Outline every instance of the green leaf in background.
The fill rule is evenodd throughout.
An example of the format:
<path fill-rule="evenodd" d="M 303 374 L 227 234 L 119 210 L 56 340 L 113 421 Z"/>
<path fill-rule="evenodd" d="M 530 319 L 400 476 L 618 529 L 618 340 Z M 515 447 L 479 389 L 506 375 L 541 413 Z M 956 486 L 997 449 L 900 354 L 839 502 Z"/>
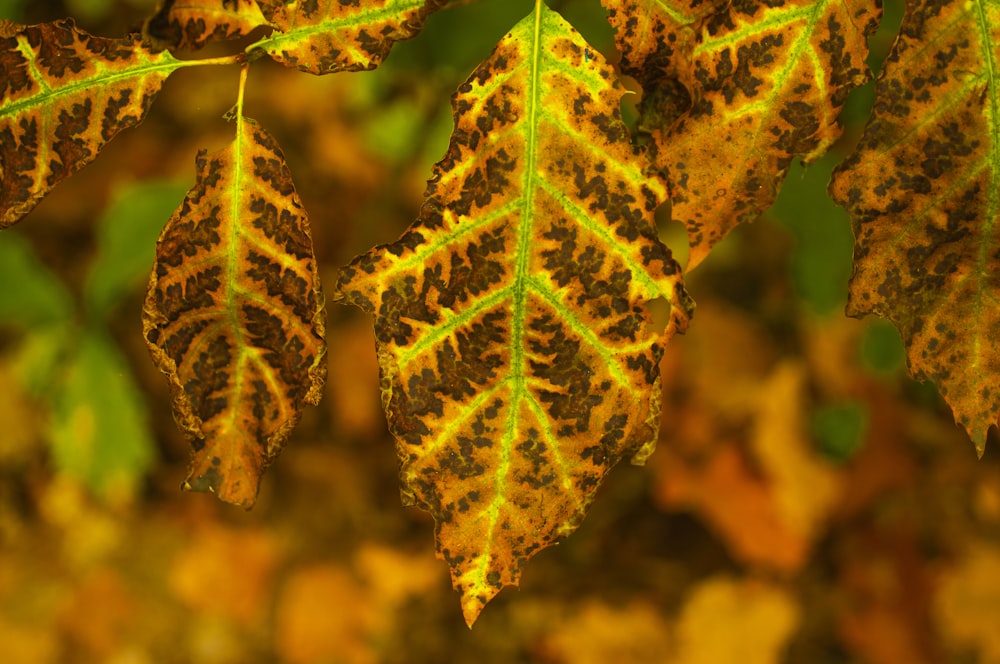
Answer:
<path fill-rule="evenodd" d="M 81 20 L 90 22 L 102 20 L 107 17 L 114 8 L 114 4 L 113 0 L 66 0 L 66 6 L 68 14 Z"/>
<path fill-rule="evenodd" d="M 877 375 L 887 375 L 899 372 L 904 367 L 905 350 L 899 333 L 890 321 L 880 318 L 870 318 L 861 339 L 860 353 L 863 366 L 870 372 Z"/>
<path fill-rule="evenodd" d="M 28 329 L 66 320 L 73 314 L 72 298 L 65 287 L 37 257 L 29 242 L 23 236 L 6 229 L 0 235 L 0 324 L 12 324 L 21 328 Z"/>
<path fill-rule="evenodd" d="M 845 211 L 832 202 L 825 191 L 838 156 L 829 155 L 806 167 L 797 159 L 792 164 L 777 200 L 770 210 L 770 215 L 790 231 L 798 244 L 790 259 L 790 268 L 795 288 L 806 306 L 818 315 L 826 315 L 842 310 L 846 301 L 847 283 L 851 273 L 853 242 L 849 219 Z"/>
<path fill-rule="evenodd" d="M 80 480 L 95 493 L 104 497 L 129 495 L 154 460 L 154 447 L 144 403 L 138 386 L 134 384 L 126 361 L 109 337 L 98 329 L 84 329 L 68 360 L 65 371 L 52 396 L 52 410 L 49 434 L 53 461 L 59 471 Z"/>
<path fill-rule="evenodd" d="M 861 448 L 864 442 L 869 418 L 868 405 L 861 401 L 851 400 L 833 404 L 817 409 L 812 415 L 812 431 L 820 452 L 834 461 L 843 462 L 849 461 Z"/>
<path fill-rule="evenodd" d="M 18 22 L 22 22 L 22 12 L 24 7 L 27 3 L 27 0 L 0 0 L 0 19 L 6 19 Z"/>
<path fill-rule="evenodd" d="M 157 239 L 165 223 L 184 198 L 188 184 L 164 180 L 152 180 L 128 184 L 118 191 L 100 220 L 97 232 L 97 257 L 84 289 L 84 299 L 88 313 L 98 318 L 105 318 L 128 292 L 140 292 L 144 287 L 153 259 Z"/>

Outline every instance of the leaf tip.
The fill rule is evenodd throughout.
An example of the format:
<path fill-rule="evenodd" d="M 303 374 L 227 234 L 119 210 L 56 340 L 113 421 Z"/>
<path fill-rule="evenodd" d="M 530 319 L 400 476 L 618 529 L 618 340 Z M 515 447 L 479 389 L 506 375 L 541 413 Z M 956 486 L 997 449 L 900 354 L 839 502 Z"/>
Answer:
<path fill-rule="evenodd" d="M 471 630 L 483 610 L 490 599 L 480 595 L 476 595 L 469 592 L 465 592 L 462 597 L 461 604 L 462 611 L 467 627 Z"/>
<path fill-rule="evenodd" d="M 188 475 L 181 487 L 184 491 L 206 492 L 214 494 L 222 501 L 249 510 L 254 506 L 258 492 L 262 470 L 244 466 L 236 461 L 230 461 L 227 467 L 223 467 L 223 456 L 216 454 L 197 455 L 189 470 Z"/>

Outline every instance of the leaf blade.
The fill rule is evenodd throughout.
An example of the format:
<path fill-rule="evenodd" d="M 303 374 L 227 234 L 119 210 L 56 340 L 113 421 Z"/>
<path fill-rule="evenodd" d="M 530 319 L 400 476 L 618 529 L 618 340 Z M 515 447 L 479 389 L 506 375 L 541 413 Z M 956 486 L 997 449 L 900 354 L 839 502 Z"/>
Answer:
<path fill-rule="evenodd" d="M 662 101 L 665 110 L 644 105 L 641 122 L 653 133 L 660 163 L 670 174 L 673 218 L 687 225 L 691 248 L 688 271 L 701 263 L 714 245 L 740 223 L 751 221 L 774 202 L 780 181 L 793 158 L 800 155 L 807 163 L 822 155 L 841 132 L 835 121 L 849 89 L 865 82 L 869 75 L 864 61 L 867 51 L 866 38 L 875 29 L 880 11 L 870 0 L 788 0 L 784 2 L 733 2 L 723 11 L 705 16 L 705 7 L 694 13 L 686 2 L 645 1 L 661 10 L 662 44 L 639 53 L 640 61 L 631 65 L 639 71 L 655 71 L 661 62 L 671 69 L 645 92 Z M 684 87 L 692 102 L 687 110 L 679 91 Z"/>
<path fill-rule="evenodd" d="M 210 41 L 235 39 L 248 35 L 255 29 L 269 24 L 256 0 L 214 0 L 210 3 L 203 0 L 178 0 L 164 4 L 157 13 L 146 22 L 144 30 L 147 34 L 173 48 L 199 49 Z"/>
<path fill-rule="evenodd" d="M 666 195 L 663 183 L 648 174 L 635 154 L 617 110 L 623 90 L 612 84 L 614 72 L 559 15 L 538 2 L 534 13 L 518 23 L 452 98 L 457 122 L 448 153 L 435 167 L 419 219 L 396 244 L 377 248 L 344 268 L 335 297 L 374 313 L 384 410 L 397 443 L 405 503 L 418 505 L 435 516 L 438 556 L 448 562 L 469 625 L 503 586 L 516 584 L 527 558 L 576 529 L 603 476 L 621 458 L 645 459 L 655 442 L 659 409 L 658 360 L 668 336 L 685 327 L 691 304 L 680 282 L 680 269 L 658 239 L 651 215 Z M 645 302 L 663 297 L 672 305 L 665 331 L 654 330 Z"/>
<path fill-rule="evenodd" d="M 237 140 L 215 154 L 199 153 L 197 182 L 161 233 L 143 313 L 144 335 L 154 361 L 170 381 L 175 419 L 191 440 L 194 450 L 185 489 L 214 492 L 224 501 L 248 507 L 255 502 L 261 474 L 280 451 L 299 418 L 302 403 L 318 403 L 325 378 L 325 302 L 321 293 L 308 223 L 281 152 L 274 139 L 251 119 L 237 118 Z"/>
<path fill-rule="evenodd" d="M 0 230 L 17 222 L 35 206 L 56 184 L 92 161 L 103 146 L 121 131 L 140 123 L 166 78 L 184 63 L 165 52 L 154 53 L 133 39 L 115 40 L 92 36 L 76 28 L 71 19 L 50 23 L 20 27 L 0 38 Z"/>
<path fill-rule="evenodd" d="M 374 69 L 382 62 L 395 42 L 412 38 L 421 30 L 428 15 L 444 4 L 444 0 L 357 0 L 352 7 L 345 3 L 304 3 L 276 4 L 264 8 L 278 31 L 250 48 L 261 48 L 274 60 L 286 66 L 315 74 Z"/>
<path fill-rule="evenodd" d="M 833 199 L 850 211 L 855 237 L 855 265 L 849 288 L 847 314 L 858 317 L 871 313 L 890 319 L 902 335 L 911 375 L 933 381 L 982 455 L 988 429 L 996 424 L 1000 407 L 1000 392 L 995 387 L 1000 370 L 995 319 L 991 312 L 1000 293 L 995 264 L 1000 251 L 1000 78 L 996 74 L 1000 56 L 1000 10 L 994 2 L 917 2 L 910 7 L 876 88 L 877 96 L 873 116 L 855 153 L 836 170 L 830 188 Z"/>

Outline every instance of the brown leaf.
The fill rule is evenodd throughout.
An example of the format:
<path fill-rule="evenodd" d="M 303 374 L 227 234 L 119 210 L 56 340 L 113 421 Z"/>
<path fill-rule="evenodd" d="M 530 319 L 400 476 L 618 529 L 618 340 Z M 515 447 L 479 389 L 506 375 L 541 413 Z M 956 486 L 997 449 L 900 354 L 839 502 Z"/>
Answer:
<path fill-rule="evenodd" d="M 847 313 L 856 317 L 871 313 L 891 319 L 903 337 L 912 376 L 933 381 L 982 455 L 989 427 L 997 424 L 1000 413 L 1000 358 L 996 300 L 1000 297 L 997 263 L 1000 252 L 1000 141 L 997 137 L 1000 86 L 995 63 L 1000 62 L 1000 13 L 992 3 L 955 1 L 911 3 L 877 86 L 875 111 L 858 148 L 835 172 L 830 192 L 851 214 L 855 238 L 854 263 Z"/>
<path fill-rule="evenodd" d="M 237 118 L 237 138 L 230 146 L 214 154 L 199 153 L 197 183 L 165 227 L 157 244 L 157 254 L 144 309 L 143 331 L 153 359 L 170 381 L 175 418 L 192 442 L 195 451 L 184 489 L 215 492 L 222 500 L 247 507 L 255 502 L 261 474 L 282 448 L 300 416 L 303 402 L 317 404 L 325 378 L 325 301 L 321 293 L 308 224 L 283 157 L 274 139 L 249 118 Z"/>
<path fill-rule="evenodd" d="M 185 64 L 165 52 L 155 53 L 133 39 L 115 40 L 92 36 L 76 28 L 72 20 L 19 27 L 16 32 L 6 29 L 0 39 L 0 229 L 18 222 L 58 183 L 92 161 L 105 144 L 122 130 L 140 124 L 168 75 Z"/>
<path fill-rule="evenodd" d="M 628 56 L 651 59 L 630 65 L 651 80 L 645 93 L 668 107 L 662 110 L 645 104 L 642 124 L 652 131 L 658 150 L 658 163 L 670 173 L 672 217 L 688 226 L 691 249 L 687 270 L 699 265 L 713 246 L 740 222 L 751 221 L 772 204 L 789 163 L 798 155 L 809 161 L 821 156 L 842 132 L 835 120 L 849 91 L 868 79 L 866 38 L 876 27 L 881 10 L 870 0 L 786 0 L 775 2 L 748 0 L 730 3 L 727 10 L 704 18 L 706 7 L 679 22 L 660 9 L 660 20 L 647 27 L 656 31 L 657 46 Z M 676 123 L 679 90 L 683 88 L 691 95 L 691 108 Z M 658 78 L 646 71 L 660 63 L 669 70 Z M 692 48 L 692 27 L 700 29 Z M 675 2 L 683 16 L 687 3 Z M 647 45 L 655 38 L 647 35 L 642 42 Z"/>
<path fill-rule="evenodd" d="M 536 11 L 521 21 L 462 86 L 453 101 L 457 123 L 447 155 L 435 168 L 419 218 L 401 240 L 355 259 L 342 273 L 337 296 L 374 314 L 384 407 L 400 458 L 404 500 L 421 506 L 435 516 L 438 554 L 449 563 L 468 624 L 503 586 L 516 584 L 527 559 L 576 529 L 605 474 L 622 458 L 644 459 L 652 451 L 659 422 L 659 360 L 666 339 L 685 327 L 692 305 L 680 282 L 680 270 L 658 238 L 652 214 L 665 195 L 661 181 L 647 175 L 618 113 L 622 90 L 613 86 L 613 70 L 560 15 L 538 2 Z M 647 303 L 662 297 L 669 306 L 665 331 L 654 325 Z"/>
<path fill-rule="evenodd" d="M 608 13 L 610 22 L 615 31 L 615 43 L 621 55 L 620 69 L 623 73 L 636 79 L 643 89 L 641 104 L 641 128 L 667 128 L 691 108 L 692 97 L 697 86 L 690 63 L 694 57 L 694 50 L 702 24 L 711 15 L 725 9 L 728 0 L 601 0 Z"/>
<path fill-rule="evenodd" d="M 262 7 L 278 31 L 254 45 L 285 66 L 316 74 L 374 69 L 382 62 L 396 42 L 414 37 L 421 30 L 428 15 L 442 6 L 446 0 L 353 0 L 349 2 L 300 2 L 280 3 L 273 0 Z"/>
<path fill-rule="evenodd" d="M 143 32 L 154 40 L 172 48 L 197 49 L 214 40 L 236 39 L 247 35 L 255 29 L 269 24 L 255 0 L 161 0 L 159 9 L 145 24 Z"/>

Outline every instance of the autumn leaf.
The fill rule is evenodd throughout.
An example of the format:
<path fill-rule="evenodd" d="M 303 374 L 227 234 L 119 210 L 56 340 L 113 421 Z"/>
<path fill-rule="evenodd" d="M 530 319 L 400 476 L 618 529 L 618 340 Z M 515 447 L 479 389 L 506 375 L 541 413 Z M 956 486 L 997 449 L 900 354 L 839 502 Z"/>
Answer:
<path fill-rule="evenodd" d="M 119 40 L 96 37 L 76 28 L 72 20 L 18 27 L 0 32 L 0 229 L 18 222 L 58 183 L 92 161 L 103 146 L 122 130 L 140 123 L 167 76 L 178 68 L 192 64 L 176 60 L 168 52 L 154 53 L 132 38 Z"/>
<path fill-rule="evenodd" d="M 723 10 L 727 2 L 723 0 L 704 2 L 700 0 L 601 0 L 608 13 L 608 19 L 615 32 L 615 43 L 621 55 L 619 66 L 623 73 L 634 78 L 642 86 L 644 93 L 641 101 L 642 127 L 668 127 L 689 110 L 696 85 L 690 65 L 701 25 L 709 15 Z"/>
<path fill-rule="evenodd" d="M 166 0 L 144 26 L 144 32 L 152 38 L 173 48 L 199 49 L 210 41 L 232 39 L 246 36 L 256 28 L 269 25 L 256 0 Z"/>
<path fill-rule="evenodd" d="M 712 247 L 740 222 L 751 221 L 773 203 L 786 170 L 796 155 L 808 162 L 820 157 L 842 132 L 835 121 L 848 92 L 868 79 L 866 38 L 876 27 L 881 11 L 871 0 L 790 0 L 775 3 L 747 0 L 733 3 L 725 11 L 708 15 L 696 4 L 697 14 L 683 2 L 655 3 L 646 28 L 663 32 L 641 37 L 642 50 L 627 49 L 629 66 L 647 79 L 644 94 L 660 100 L 665 108 L 644 104 L 642 125 L 653 133 L 660 163 L 669 172 L 673 218 L 687 225 L 691 250 L 687 270 L 695 268 L 707 255 Z M 683 87 L 691 97 L 691 108 L 681 116 L 678 99 Z M 619 42 L 630 41 L 628 23 L 618 19 Z M 652 75 L 658 64 L 671 68 L 660 79 Z M 606 5 L 637 6 L 644 4 L 633 0 L 617 3 L 605 0 Z M 690 59 L 672 52 L 677 49 L 690 51 Z M 699 30 L 691 45 L 693 27 Z"/>
<path fill-rule="evenodd" d="M 891 319 L 905 343 L 911 375 L 933 381 L 982 455 L 988 429 L 997 423 L 1000 410 L 1000 354 L 996 311 L 1000 290 L 997 268 L 1000 246 L 1000 86 L 996 65 L 1000 60 L 1000 8 L 993 2 L 915 2 L 908 9 L 899 36 L 877 84 L 874 113 L 857 150 L 835 172 L 830 194 L 851 214 L 855 238 L 854 271 L 849 287 L 848 315 L 859 316 L 871 313 Z"/>
<path fill-rule="evenodd" d="M 287 66 L 315 74 L 375 69 L 384 59 L 395 42 L 412 38 L 422 29 L 426 17 L 441 6 L 447 0 L 355 0 L 351 2 L 300 2 L 282 3 L 272 0 L 262 7 L 278 31 L 250 47 L 263 49 L 271 58 Z"/>
<path fill-rule="evenodd" d="M 708 579 L 699 584 L 686 601 L 678 621 L 677 632 L 678 647 L 676 656 L 670 661 L 677 664 L 710 664 L 739 661 L 748 664 L 769 664 L 781 661 L 786 645 L 800 621 L 799 610 L 794 599 L 788 591 L 772 583 L 750 579 L 743 580 L 720 575 Z"/>
<path fill-rule="evenodd" d="M 456 123 L 449 150 L 435 168 L 419 218 L 399 241 L 357 258 L 341 275 L 336 297 L 374 313 L 383 403 L 400 459 L 404 502 L 426 508 L 435 517 L 438 555 L 448 562 L 469 625 L 501 587 L 516 584 L 526 559 L 576 529 L 606 472 L 622 458 L 645 459 L 655 443 L 659 418 L 659 362 L 666 339 L 685 326 L 692 305 L 683 288 L 678 267 L 658 238 L 652 215 L 665 196 L 663 183 L 647 175 L 617 111 L 623 91 L 613 83 L 614 72 L 569 24 L 539 1 L 466 81 L 453 99 Z M 655 329 L 645 303 L 660 297 L 671 303 L 667 329 Z"/>
<path fill-rule="evenodd" d="M 143 314 L 144 334 L 153 359 L 170 381 L 175 419 L 191 440 L 195 451 L 184 489 L 215 492 L 222 500 L 247 507 L 255 502 L 260 476 L 281 449 L 298 420 L 303 402 L 317 403 L 325 377 L 325 303 L 320 289 L 308 223 L 280 150 L 273 138 L 252 120 L 237 114 L 235 142 L 215 154 L 199 153 L 197 182 L 160 236 Z"/>

